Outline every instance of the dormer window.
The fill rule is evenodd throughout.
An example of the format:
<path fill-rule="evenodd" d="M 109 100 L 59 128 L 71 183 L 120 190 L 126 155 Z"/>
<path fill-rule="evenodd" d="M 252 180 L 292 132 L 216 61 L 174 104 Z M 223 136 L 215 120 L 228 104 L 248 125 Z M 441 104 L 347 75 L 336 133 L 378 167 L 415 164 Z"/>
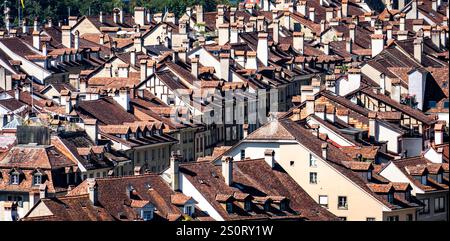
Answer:
<path fill-rule="evenodd" d="M 444 174 L 441 173 L 437 174 L 437 181 L 438 183 L 442 183 L 443 181 L 443 175 Z"/>
<path fill-rule="evenodd" d="M 252 205 L 251 201 L 248 200 L 244 202 L 244 210 L 247 212 L 251 211 L 252 207 Z"/>
<path fill-rule="evenodd" d="M 372 170 L 369 170 L 367 174 L 367 179 L 370 180 L 372 179 Z"/>
<path fill-rule="evenodd" d="M 233 203 L 229 202 L 227 202 L 226 205 L 226 209 L 228 213 L 232 213 L 233 211 Z"/>
<path fill-rule="evenodd" d="M 144 209 L 142 212 L 142 219 L 145 221 L 149 221 L 153 219 L 153 210 L 149 209 Z"/>
<path fill-rule="evenodd" d="M 34 186 L 42 184 L 42 174 L 40 172 L 36 172 L 33 176 L 33 184 Z"/>
<path fill-rule="evenodd" d="M 388 200 L 389 203 L 393 203 L 394 201 L 394 194 L 393 193 L 389 193 L 387 196 Z"/>
<path fill-rule="evenodd" d="M 408 201 L 412 200 L 411 199 L 411 193 L 408 189 L 405 193 L 405 199 Z"/>
<path fill-rule="evenodd" d="M 266 202 L 264 205 L 264 211 L 268 212 L 269 210 L 270 212 L 270 206 L 271 206 L 270 202 Z"/>
<path fill-rule="evenodd" d="M 288 207 L 287 202 L 288 201 L 284 200 L 280 202 L 280 210 L 282 211 L 286 211 L 287 209 L 287 205 Z"/>
<path fill-rule="evenodd" d="M 184 208 L 184 214 L 189 215 L 187 216 L 192 216 L 192 215 L 194 212 L 194 206 L 192 205 L 185 205 Z"/>
<path fill-rule="evenodd" d="M 421 184 L 423 185 L 427 185 L 427 176 L 426 175 L 422 175 L 421 178 Z"/>
<path fill-rule="evenodd" d="M 19 173 L 18 172 L 15 172 L 11 173 L 11 178 L 10 183 L 14 185 L 18 185 L 20 181 L 19 177 Z"/>

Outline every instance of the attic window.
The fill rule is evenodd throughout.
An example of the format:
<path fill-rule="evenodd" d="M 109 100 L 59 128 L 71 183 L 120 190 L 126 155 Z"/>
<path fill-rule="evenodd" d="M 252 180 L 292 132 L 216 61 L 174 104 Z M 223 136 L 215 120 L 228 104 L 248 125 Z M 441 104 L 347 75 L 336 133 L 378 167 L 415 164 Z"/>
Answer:
<path fill-rule="evenodd" d="M 408 201 L 412 200 L 411 199 L 411 193 L 408 189 L 405 193 L 405 199 Z"/>
<path fill-rule="evenodd" d="M 286 211 L 287 209 L 288 203 L 287 205 L 287 200 L 284 200 L 280 202 L 280 210 L 282 211 Z"/>
<path fill-rule="evenodd" d="M 226 209 L 228 213 L 232 213 L 233 211 L 233 203 L 229 202 L 227 202 L 226 205 Z"/>
<path fill-rule="evenodd" d="M 18 185 L 20 182 L 20 173 L 18 171 L 14 170 L 14 171 L 10 173 L 10 184 L 14 185 Z"/>
<path fill-rule="evenodd" d="M 445 109 L 449 109 L 449 101 L 445 101 L 444 103 L 444 107 Z"/>
<path fill-rule="evenodd" d="M 391 203 L 395 202 L 394 201 L 394 197 L 393 193 L 389 193 L 387 197 L 388 198 L 388 202 Z"/>
<path fill-rule="evenodd" d="M 370 180 L 372 179 L 372 170 L 369 170 L 367 174 L 367 179 Z"/>
<path fill-rule="evenodd" d="M 244 206 L 244 210 L 247 212 L 251 211 L 252 207 L 252 205 L 251 201 L 247 200 L 246 202 L 245 200 Z"/>
<path fill-rule="evenodd" d="M 438 183 L 442 183 L 443 181 L 443 174 L 441 173 L 437 175 L 437 181 Z"/>
<path fill-rule="evenodd" d="M 33 184 L 34 186 L 42 184 L 42 175 L 43 177 L 42 173 L 38 172 L 36 172 L 35 174 L 34 172 L 33 179 Z"/>
<path fill-rule="evenodd" d="M 271 206 L 269 202 L 266 202 L 264 205 L 264 211 L 266 211 L 266 212 L 270 211 L 270 206 Z"/>
<path fill-rule="evenodd" d="M 191 216 L 192 216 L 192 215 L 194 212 L 194 206 L 192 205 L 185 205 L 184 208 L 184 214 Z"/>
<path fill-rule="evenodd" d="M 153 210 L 143 210 L 142 213 L 142 219 L 145 221 L 149 221 L 153 219 Z"/>
<path fill-rule="evenodd" d="M 421 184 L 423 185 L 427 185 L 427 177 L 428 176 L 424 175 L 422 176 L 421 177 Z"/>

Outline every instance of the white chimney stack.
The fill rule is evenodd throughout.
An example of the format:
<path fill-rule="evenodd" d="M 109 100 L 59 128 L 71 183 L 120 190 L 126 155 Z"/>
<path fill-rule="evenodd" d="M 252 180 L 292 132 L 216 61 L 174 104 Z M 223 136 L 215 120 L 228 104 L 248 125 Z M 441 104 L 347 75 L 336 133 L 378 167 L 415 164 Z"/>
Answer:
<path fill-rule="evenodd" d="M 268 34 L 263 32 L 260 32 L 258 35 L 257 55 L 257 56 L 260 61 L 261 61 L 264 66 L 268 66 Z"/>
<path fill-rule="evenodd" d="M 221 76 L 220 77 L 227 82 L 231 81 L 230 80 L 229 76 L 230 74 L 229 65 L 230 67 L 230 54 L 226 53 L 221 53 L 219 57 L 220 59 L 220 72 Z"/>
<path fill-rule="evenodd" d="M 225 180 L 225 183 L 229 186 L 231 186 L 233 182 L 233 158 L 228 156 L 223 156 L 221 166 L 222 164 L 222 174 Z"/>
<path fill-rule="evenodd" d="M 265 157 L 265 162 L 272 168 L 276 167 L 275 166 L 275 151 L 272 149 L 266 149 L 264 153 Z"/>
<path fill-rule="evenodd" d="M 321 146 L 322 154 L 322 158 L 325 160 L 327 160 L 328 144 L 329 143 L 322 143 Z"/>
<path fill-rule="evenodd" d="M 293 35 L 293 48 L 302 55 L 303 55 L 304 51 L 304 33 L 302 32 L 294 32 Z"/>
<path fill-rule="evenodd" d="M 180 190 L 180 186 L 179 167 L 179 163 L 180 157 L 178 153 L 172 152 L 170 159 L 170 167 L 171 183 L 171 187 L 173 191 L 175 191 Z"/>
<path fill-rule="evenodd" d="M 88 178 L 87 181 L 88 187 L 87 187 L 90 201 L 91 201 L 94 206 L 98 204 L 98 190 L 97 185 L 95 179 L 96 178 Z"/>
<path fill-rule="evenodd" d="M 384 47 L 384 35 L 376 34 L 372 34 L 371 37 L 371 43 L 372 57 L 374 57 L 383 51 Z"/>

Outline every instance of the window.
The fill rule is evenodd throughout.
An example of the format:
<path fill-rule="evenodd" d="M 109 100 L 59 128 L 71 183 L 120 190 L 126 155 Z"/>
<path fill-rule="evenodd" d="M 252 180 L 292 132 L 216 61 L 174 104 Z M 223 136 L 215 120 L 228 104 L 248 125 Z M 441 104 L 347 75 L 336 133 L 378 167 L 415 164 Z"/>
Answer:
<path fill-rule="evenodd" d="M 233 211 L 233 204 L 229 202 L 227 203 L 226 204 L 226 209 L 228 213 L 232 213 Z"/>
<path fill-rule="evenodd" d="M 414 221 L 413 214 L 407 214 L 407 221 Z"/>
<path fill-rule="evenodd" d="M 445 197 L 437 197 L 439 198 L 435 198 L 434 209 L 435 213 L 437 213 L 444 212 L 445 210 Z"/>
<path fill-rule="evenodd" d="M 266 211 L 266 212 L 270 210 L 270 208 L 271 204 L 268 202 L 267 201 L 264 205 L 264 211 Z"/>
<path fill-rule="evenodd" d="M 244 206 L 244 210 L 248 212 L 249 210 L 250 212 L 252 208 L 251 203 L 250 201 L 245 201 Z"/>
<path fill-rule="evenodd" d="M 311 172 L 310 175 L 310 184 L 317 184 L 317 173 L 315 172 Z"/>
<path fill-rule="evenodd" d="M 184 213 L 187 215 L 192 216 L 192 215 L 194 212 L 194 207 L 191 205 L 185 205 L 184 208 Z"/>
<path fill-rule="evenodd" d="M 310 167 L 317 167 L 317 160 L 311 153 L 310 156 Z"/>
<path fill-rule="evenodd" d="M 295 162 L 294 161 L 290 161 L 290 166 L 294 166 Z"/>
<path fill-rule="evenodd" d="M 243 160 L 245 159 L 245 150 L 241 150 L 240 153 L 240 159 Z"/>
<path fill-rule="evenodd" d="M 366 217 L 366 221 L 376 221 L 376 219 L 372 217 L 368 217 L 367 219 Z"/>
<path fill-rule="evenodd" d="M 399 221 L 399 216 L 389 216 L 391 217 L 387 217 L 387 221 Z"/>
<path fill-rule="evenodd" d="M 326 195 L 320 195 L 319 198 L 319 204 L 324 207 L 328 208 L 328 196 Z"/>
<path fill-rule="evenodd" d="M 152 219 L 153 217 L 153 211 L 151 210 L 144 210 L 142 216 L 142 217 L 144 221 L 148 221 Z"/>
<path fill-rule="evenodd" d="M 443 181 L 443 174 L 441 173 L 437 175 L 437 181 L 438 183 L 442 183 Z"/>
<path fill-rule="evenodd" d="M 345 196 L 339 196 L 338 199 L 338 209 L 346 209 L 348 208 L 347 197 Z"/>
<path fill-rule="evenodd" d="M 14 173 L 12 174 L 11 175 L 11 184 L 18 185 L 19 183 L 19 175 L 18 173 Z"/>
<path fill-rule="evenodd" d="M 367 179 L 370 180 L 372 179 L 372 170 L 369 170 L 367 174 Z"/>
<path fill-rule="evenodd" d="M 430 210 L 429 207 L 429 199 L 425 199 L 421 200 L 424 205 L 423 209 L 420 212 L 420 214 L 428 214 Z"/>
<path fill-rule="evenodd" d="M 347 221 L 347 217 L 339 217 L 337 218 L 341 221 Z"/>
<path fill-rule="evenodd" d="M 445 109 L 449 109 L 449 101 L 445 101 L 444 103 L 444 107 Z"/>
<path fill-rule="evenodd" d="M 387 198 L 388 198 L 388 202 L 391 203 L 395 202 L 394 201 L 394 197 L 393 193 L 388 193 Z"/>
<path fill-rule="evenodd" d="M 285 200 L 283 201 L 281 201 L 280 204 L 280 210 L 283 211 L 287 210 L 287 201 Z"/>
<path fill-rule="evenodd" d="M 33 185 L 38 185 L 42 184 L 42 175 L 40 173 L 36 173 L 35 175 L 34 173 L 33 180 Z"/>
<path fill-rule="evenodd" d="M 428 104 L 429 108 L 433 108 L 436 107 L 436 101 L 429 101 Z"/>
<path fill-rule="evenodd" d="M 424 175 L 422 176 L 421 177 L 421 184 L 426 185 L 427 185 L 427 177 L 428 176 Z"/>

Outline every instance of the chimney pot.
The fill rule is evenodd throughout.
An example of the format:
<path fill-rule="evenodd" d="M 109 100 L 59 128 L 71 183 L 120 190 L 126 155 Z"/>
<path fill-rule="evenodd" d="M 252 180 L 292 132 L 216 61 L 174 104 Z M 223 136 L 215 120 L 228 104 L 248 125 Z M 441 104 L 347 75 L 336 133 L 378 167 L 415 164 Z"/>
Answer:
<path fill-rule="evenodd" d="M 225 183 L 229 186 L 231 186 L 233 182 L 233 158 L 229 156 L 223 156 L 222 159 L 222 174 L 225 180 Z"/>

